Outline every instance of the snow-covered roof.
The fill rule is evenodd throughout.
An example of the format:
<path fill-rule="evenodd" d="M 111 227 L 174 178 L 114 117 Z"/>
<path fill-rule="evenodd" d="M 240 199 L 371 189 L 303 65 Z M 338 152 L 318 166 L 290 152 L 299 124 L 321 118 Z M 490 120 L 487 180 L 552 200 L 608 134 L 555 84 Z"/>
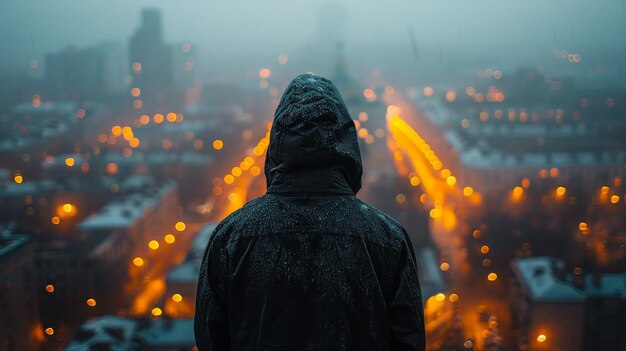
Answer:
<path fill-rule="evenodd" d="M 513 260 L 511 264 L 516 275 L 521 284 L 525 286 L 529 292 L 529 298 L 534 301 L 541 302 L 569 302 L 573 303 L 580 302 L 584 302 L 586 297 L 584 292 L 575 287 L 569 282 L 558 278 L 555 274 L 555 270 L 561 270 L 563 263 L 562 261 L 548 257 L 531 257 L 533 258 L 517 259 Z"/>
<path fill-rule="evenodd" d="M 154 320 L 145 328 L 138 331 L 136 335 L 141 341 L 142 344 L 162 347 L 172 346 L 171 347 L 192 347 L 195 345 L 194 328 L 194 322 L 192 318 L 176 319 L 170 319 L 163 318 Z"/>
<path fill-rule="evenodd" d="M 608 298 L 613 297 L 615 298 L 626 299 L 626 273 L 605 273 L 594 277 L 592 273 L 585 276 L 584 292 L 590 297 L 597 297 Z"/>
<path fill-rule="evenodd" d="M 153 194 L 145 193 L 136 193 L 115 201 L 107 205 L 97 213 L 88 217 L 77 225 L 79 229 L 85 231 L 89 231 L 115 229 L 127 228 L 137 220 L 149 209 L 156 205 L 166 193 L 167 194 L 175 188 L 175 182 L 168 182 L 163 185 Z"/>

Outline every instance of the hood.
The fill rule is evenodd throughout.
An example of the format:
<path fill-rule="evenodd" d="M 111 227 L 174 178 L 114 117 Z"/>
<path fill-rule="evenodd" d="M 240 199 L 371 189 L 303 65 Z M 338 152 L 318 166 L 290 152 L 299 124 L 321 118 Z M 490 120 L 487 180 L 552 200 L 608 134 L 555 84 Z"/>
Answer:
<path fill-rule="evenodd" d="M 325 78 L 309 74 L 304 74 L 295 78 L 286 89 L 275 112 L 265 164 L 265 174 L 269 193 L 319 193 L 356 194 L 361 187 L 362 164 L 355 125 L 339 92 L 333 83 Z"/>

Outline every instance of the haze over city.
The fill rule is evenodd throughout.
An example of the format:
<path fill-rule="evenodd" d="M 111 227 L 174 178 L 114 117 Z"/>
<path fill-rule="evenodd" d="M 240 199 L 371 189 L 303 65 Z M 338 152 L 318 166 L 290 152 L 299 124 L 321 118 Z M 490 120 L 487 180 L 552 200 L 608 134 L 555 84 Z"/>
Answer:
<path fill-rule="evenodd" d="M 287 85 L 297 75 L 308 72 L 325 76 L 337 85 L 354 123 L 363 161 L 363 188 L 355 195 L 394 217 L 406 229 L 415 250 L 425 312 L 427 351 L 478 350 L 622 351 L 626 349 L 626 15 L 626 0 L 334 1 L 131 1 L 25 0 L 0 3 L 0 350 L 87 350 L 103 348 L 126 350 L 197 350 L 192 329 L 200 262 L 217 223 L 266 191 L 264 167 L 274 112 Z"/>

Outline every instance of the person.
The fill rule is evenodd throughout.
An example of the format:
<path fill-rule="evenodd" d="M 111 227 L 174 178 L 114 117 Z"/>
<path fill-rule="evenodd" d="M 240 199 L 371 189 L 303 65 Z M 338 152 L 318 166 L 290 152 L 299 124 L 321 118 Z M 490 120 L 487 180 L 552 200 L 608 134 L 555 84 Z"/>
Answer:
<path fill-rule="evenodd" d="M 332 82 L 322 77 L 305 74 L 295 78 L 286 89 L 275 112 L 265 164 L 267 194 L 251 201 L 219 223 L 209 241 L 199 273 L 194 326 L 197 345 L 200 351 L 213 350 L 424 350 L 425 338 L 422 299 L 412 245 L 404 228 L 389 216 L 358 199 L 355 195 L 361 187 L 362 163 L 354 123 L 340 94 Z"/>

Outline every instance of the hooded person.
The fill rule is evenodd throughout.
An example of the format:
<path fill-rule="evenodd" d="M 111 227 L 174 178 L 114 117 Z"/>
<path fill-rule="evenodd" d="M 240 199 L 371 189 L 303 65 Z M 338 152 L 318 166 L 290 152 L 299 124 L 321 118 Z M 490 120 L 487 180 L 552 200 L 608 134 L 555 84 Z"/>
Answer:
<path fill-rule="evenodd" d="M 387 215 L 358 199 L 355 195 L 361 187 L 362 165 L 355 127 L 341 96 L 332 82 L 322 77 L 306 74 L 294 79 L 284 92 L 274 117 L 265 164 L 267 194 L 251 201 L 219 223 L 209 241 L 200 269 L 195 312 L 195 336 L 199 351 L 214 350 L 424 350 L 425 340 L 422 300 L 412 245 L 403 227 Z"/>

